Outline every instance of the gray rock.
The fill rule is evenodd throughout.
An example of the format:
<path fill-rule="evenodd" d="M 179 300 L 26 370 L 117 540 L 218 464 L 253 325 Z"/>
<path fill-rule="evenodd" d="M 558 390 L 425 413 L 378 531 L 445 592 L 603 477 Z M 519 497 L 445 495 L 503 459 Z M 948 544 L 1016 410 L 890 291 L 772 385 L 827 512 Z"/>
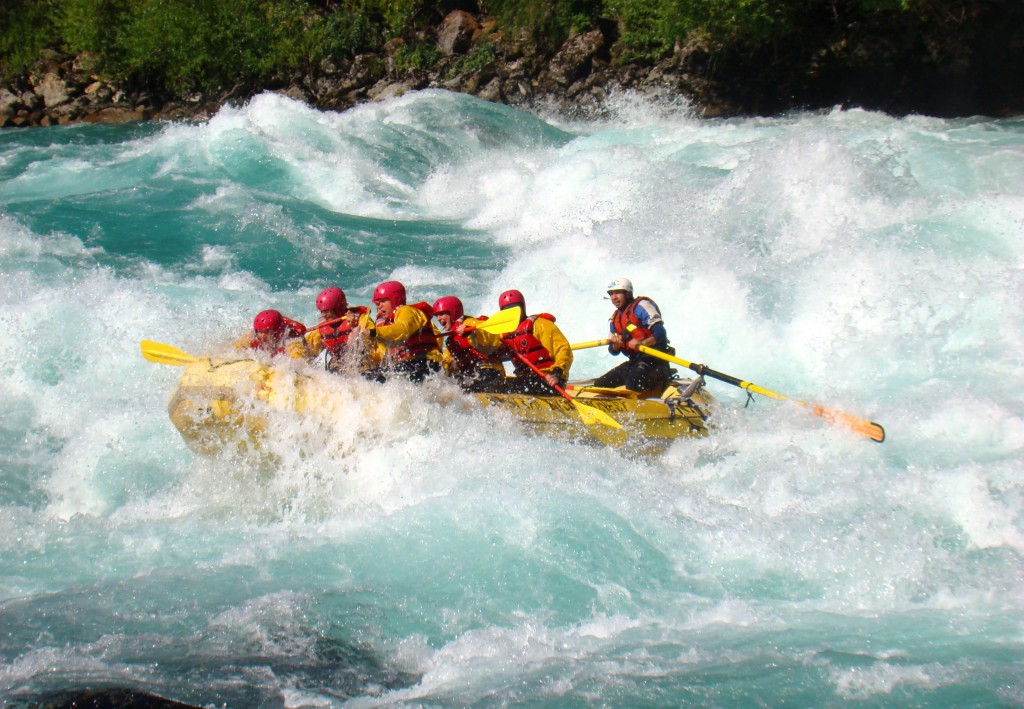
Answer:
<path fill-rule="evenodd" d="M 120 107 L 108 107 L 96 112 L 83 116 L 83 120 L 90 123 L 104 123 L 111 124 L 145 120 L 148 116 L 145 110 L 124 108 Z"/>
<path fill-rule="evenodd" d="M 419 82 L 415 80 L 409 80 L 392 82 L 385 79 L 380 81 L 368 90 L 367 94 L 367 98 L 372 101 L 379 101 L 400 96 L 408 92 L 416 89 Z"/>
<path fill-rule="evenodd" d="M 572 37 L 566 41 L 552 60 L 549 69 L 550 77 L 561 85 L 566 86 L 589 73 L 594 56 L 601 50 L 605 43 L 604 37 L 600 30 L 592 31 Z"/>
<path fill-rule="evenodd" d="M 501 84 L 501 80 L 496 77 L 490 80 L 485 86 L 478 90 L 476 94 L 478 98 L 489 101 L 499 103 L 503 102 L 503 98 Z"/>
<path fill-rule="evenodd" d="M 9 120 L 16 116 L 18 108 L 22 106 L 21 98 L 5 88 L 0 88 L 0 126 L 6 125 Z"/>
<path fill-rule="evenodd" d="M 42 99 L 35 93 L 31 91 L 27 91 L 21 94 L 21 103 L 27 110 L 32 111 L 38 109 L 42 104 Z"/>
<path fill-rule="evenodd" d="M 462 10 L 456 10 L 449 13 L 444 19 L 438 32 L 437 44 L 443 54 L 450 56 L 467 52 L 471 46 L 474 33 L 480 31 L 480 25 L 470 13 Z"/>
<path fill-rule="evenodd" d="M 308 103 L 309 98 L 306 92 L 299 86 L 293 84 L 278 92 L 281 94 L 299 102 Z"/>
<path fill-rule="evenodd" d="M 35 91 L 42 99 L 45 107 L 50 108 L 57 106 L 69 100 L 69 95 L 66 81 L 62 79 L 55 73 L 50 72 L 45 74 L 39 84 L 34 87 Z"/>

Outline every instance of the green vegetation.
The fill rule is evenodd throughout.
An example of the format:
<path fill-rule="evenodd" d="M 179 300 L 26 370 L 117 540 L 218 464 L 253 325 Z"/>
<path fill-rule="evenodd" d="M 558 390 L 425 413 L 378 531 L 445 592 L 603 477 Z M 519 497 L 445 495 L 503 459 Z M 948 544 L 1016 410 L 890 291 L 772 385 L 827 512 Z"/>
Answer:
<path fill-rule="evenodd" d="M 394 57 L 395 67 L 399 74 L 414 70 L 424 70 L 433 66 L 442 55 L 436 44 L 418 41 L 408 44 L 402 44 L 395 50 Z"/>
<path fill-rule="evenodd" d="M 334 61 L 381 50 L 389 40 L 402 39 L 395 44 L 394 65 L 398 71 L 430 68 L 440 58 L 431 33 L 447 12 L 460 8 L 495 19 L 499 35 L 530 38 L 543 51 L 551 51 L 574 33 L 599 27 L 617 36 L 619 60 L 658 60 L 682 43 L 698 38 L 710 45 L 764 48 L 792 46 L 792 38 L 825 33 L 822 27 L 880 18 L 937 16 L 947 9 L 963 8 L 967 0 L 724 0 L 445 0 L 440 3 L 423 0 L 5 0 L 0 7 L 0 77 L 8 81 L 31 70 L 47 49 L 80 56 L 96 74 L 115 82 L 169 96 L 181 96 L 198 91 L 243 91 L 288 83 L 296 72 L 314 70 L 326 59 Z M 470 71 L 498 59 L 498 45 L 491 39 L 454 63 L 455 70 Z"/>
<path fill-rule="evenodd" d="M 484 11 L 498 19 L 503 25 L 524 31 L 541 46 L 558 46 L 573 32 L 586 31 L 595 27 L 600 19 L 608 15 L 609 4 L 602 0 L 487 0 L 483 4 Z M 629 0 L 638 4 L 645 4 L 644 0 Z"/>
<path fill-rule="evenodd" d="M 491 43 L 483 43 L 471 48 L 469 52 L 455 59 L 447 73 L 446 78 L 454 78 L 455 76 L 472 73 L 480 70 L 496 61 L 498 56 L 495 46 Z"/>
<path fill-rule="evenodd" d="M 309 68 L 325 58 L 339 58 L 379 49 L 384 35 L 394 33 L 390 23 L 405 21 L 409 15 L 395 9 L 397 4 L 357 0 L 330 3 L 331 12 L 304 0 L 10 0 L 0 11 L 0 76 L 7 81 L 28 71 L 46 48 L 87 57 L 93 70 L 108 79 L 171 94 L 253 87 L 287 79 L 295 71 Z"/>
<path fill-rule="evenodd" d="M 0 6 L 0 75 L 4 78 L 21 74 L 39 57 L 43 49 L 55 43 L 56 35 L 50 3 L 33 0 L 7 0 L 6 4 Z"/>

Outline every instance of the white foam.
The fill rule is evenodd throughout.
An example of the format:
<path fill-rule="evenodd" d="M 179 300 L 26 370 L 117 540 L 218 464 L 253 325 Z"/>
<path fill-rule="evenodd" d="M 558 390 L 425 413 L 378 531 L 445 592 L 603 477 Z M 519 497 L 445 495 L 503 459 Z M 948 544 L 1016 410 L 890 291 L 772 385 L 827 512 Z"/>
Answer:
<path fill-rule="evenodd" d="M 955 681 L 959 675 L 940 664 L 923 665 L 919 664 L 899 665 L 879 662 L 867 667 L 830 670 L 830 674 L 836 685 L 836 691 L 841 699 L 852 701 L 867 701 L 877 697 L 891 695 L 893 691 L 902 688 L 909 688 L 923 690 L 932 690 Z"/>
<path fill-rule="evenodd" d="M 164 406 L 180 370 L 142 361 L 137 341 L 158 338 L 197 355 L 223 347 L 248 328 L 254 302 L 307 313 L 318 283 L 276 293 L 266 280 L 244 270 L 231 247 L 207 245 L 181 264 L 95 265 L 103 252 L 79 236 L 36 233 L 0 216 L 2 400 L 25 420 L 34 464 L 41 470 L 26 506 L 0 510 L 4 549 L 25 567 L 11 593 L 39 594 L 54 586 L 157 567 L 288 569 L 288 579 L 264 578 L 268 585 L 299 590 L 245 598 L 210 620 L 217 639 L 237 636 L 276 652 L 261 618 L 280 615 L 285 635 L 302 634 L 303 591 L 387 595 L 390 578 L 401 578 L 438 617 L 421 618 L 414 602 L 399 637 L 369 632 L 367 643 L 402 670 L 425 673 L 421 684 L 355 703 L 488 703 L 494 677 L 529 686 L 523 698 L 578 697 L 575 671 L 598 673 L 624 644 L 650 648 L 673 636 L 684 661 L 704 662 L 690 635 L 721 641 L 724 656 L 742 661 L 750 637 L 809 612 L 874 619 L 925 609 L 983 615 L 1021 607 L 1021 452 L 1024 442 L 1020 357 L 1024 319 L 1020 145 L 1014 131 L 993 141 L 983 126 L 846 111 L 769 120 L 702 121 L 638 103 L 610 120 L 582 124 L 522 119 L 510 108 L 485 108 L 442 93 L 421 93 L 339 114 L 319 113 L 279 97 L 262 97 L 241 109 L 225 109 L 206 126 L 171 126 L 74 169 L 109 169 L 135 185 L 152 176 L 214 183 L 189 208 L 240 227 L 254 223 L 297 248 L 339 258 L 324 235 L 306 232 L 280 196 L 350 215 L 433 221 L 465 238 L 499 243 L 506 258 L 467 274 L 456 261 L 429 267 L 401 254 L 367 270 L 359 289 L 385 273 L 423 291 L 455 292 L 471 310 L 494 312 L 498 293 L 519 287 L 531 312 L 552 311 L 571 342 L 602 338 L 612 309 L 602 289 L 611 277 L 625 276 L 660 305 L 679 356 L 782 393 L 880 421 L 891 438 L 877 446 L 793 404 L 760 397 L 747 409 L 740 389 L 708 378 L 721 403 L 709 439 L 679 441 L 657 461 L 534 434 L 513 417 L 479 408 L 440 385 L 377 384 L 316 374 L 332 402 L 319 417 L 272 411 L 266 445 L 274 460 L 194 457 L 171 427 Z M 880 663 L 830 674 L 838 699 L 859 701 L 965 681 L 950 665 Z M 480 581 L 512 556 L 551 571 L 538 585 L 556 597 L 563 577 L 579 583 L 583 601 L 526 608 Z M 403 577 L 425 548 L 468 570 L 466 583 Z M 75 667 L 75 655 L 35 649 L 19 657 L 4 677 L 19 682 L 50 662 Z M 578 352 L 573 377 L 594 376 L 618 362 L 598 348 Z M 254 165 L 269 164 L 266 183 L 237 176 Z M 815 653 L 826 643 L 816 639 L 782 649 Z M 278 566 L 302 553 L 331 562 Z M 622 665 L 638 677 L 647 670 L 626 651 Z M 52 558 L 63 554 L 70 567 L 55 581 Z M 33 172 L 23 195 L 45 184 Z M 491 119 L 508 131 L 487 138 Z M 465 539 L 484 540 L 470 551 L 457 547 Z M 895 623 L 880 633 L 914 633 Z"/>

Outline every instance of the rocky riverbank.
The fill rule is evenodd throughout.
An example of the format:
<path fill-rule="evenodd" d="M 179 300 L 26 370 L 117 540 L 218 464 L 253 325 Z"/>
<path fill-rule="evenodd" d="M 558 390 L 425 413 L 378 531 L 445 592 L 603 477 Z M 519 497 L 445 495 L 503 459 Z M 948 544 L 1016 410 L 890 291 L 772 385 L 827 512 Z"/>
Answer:
<path fill-rule="evenodd" d="M 88 71 L 88 59 L 47 51 L 31 72 L 0 89 L 0 127 L 64 125 L 77 122 L 120 122 L 153 119 L 205 120 L 226 102 L 242 103 L 259 90 L 279 91 L 321 109 L 337 110 L 419 89 L 442 88 L 514 106 L 550 105 L 564 113 L 598 114 L 611 93 L 622 90 L 688 101 L 700 116 L 769 115 L 789 110 L 857 106 L 898 114 L 917 113 L 940 116 L 986 115 L 1001 116 L 1024 114 L 1024 4 L 995 2 L 992 10 L 956 20 L 956 34 L 945 36 L 892 27 L 836 26 L 797 47 L 749 48 L 693 41 L 660 61 L 625 61 L 614 25 L 571 36 L 555 51 L 544 51 L 527 38 L 505 36 L 491 21 L 460 10 L 450 13 L 431 36 L 417 36 L 421 45 L 436 46 L 436 58 L 427 69 L 403 67 L 399 59 L 404 42 L 393 39 L 382 51 L 320 65 L 247 93 L 236 90 L 179 97 L 155 95 L 144 88 L 115 85 Z"/>
<path fill-rule="evenodd" d="M 545 54 L 529 41 L 510 42 L 468 13 L 459 11 L 451 13 L 438 30 L 435 39 L 440 57 L 429 69 L 401 69 L 396 59 L 403 43 L 394 40 L 379 54 L 366 54 L 336 62 L 322 62 L 318 67 L 262 89 L 278 91 L 323 110 L 343 110 L 359 103 L 379 100 L 412 90 L 438 88 L 474 95 L 486 100 L 519 106 L 550 100 L 565 110 L 593 110 L 602 106 L 609 93 L 618 89 L 632 89 L 652 94 L 685 96 L 699 104 L 698 109 L 711 116 L 734 111 L 712 97 L 704 98 L 709 83 L 686 69 L 683 55 L 658 65 L 612 64 L 613 45 L 599 29 L 572 37 L 554 54 Z M 65 56 L 50 50 L 31 73 L 11 85 L 0 88 L 0 126 L 57 126 L 81 121 L 110 123 L 152 119 L 206 119 L 226 102 L 242 102 L 250 97 L 233 92 L 167 98 L 108 82 L 86 70 L 84 58 Z"/>

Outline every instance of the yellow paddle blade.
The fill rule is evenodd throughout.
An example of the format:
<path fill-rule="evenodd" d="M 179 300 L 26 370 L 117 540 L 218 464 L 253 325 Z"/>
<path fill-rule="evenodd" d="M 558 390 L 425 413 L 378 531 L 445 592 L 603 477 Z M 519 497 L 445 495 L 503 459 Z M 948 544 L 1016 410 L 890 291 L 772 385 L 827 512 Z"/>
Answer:
<path fill-rule="evenodd" d="M 161 364 L 176 366 L 183 366 L 186 364 L 197 361 L 197 358 L 169 345 L 147 340 L 141 341 L 141 351 L 144 358 L 149 361 Z"/>
<path fill-rule="evenodd" d="M 511 332 L 517 328 L 521 321 L 522 309 L 518 306 L 500 311 L 491 316 L 486 320 L 477 322 L 476 329 L 485 331 L 494 334 L 503 334 Z"/>
<path fill-rule="evenodd" d="M 590 406 L 585 405 L 577 401 L 571 400 L 580 415 L 583 422 L 588 425 L 600 424 L 614 428 L 621 428 L 621 424 L 606 413 Z"/>
<path fill-rule="evenodd" d="M 828 408 L 815 404 L 806 404 L 802 402 L 796 402 L 809 408 L 817 415 L 829 422 L 843 426 L 863 436 L 880 443 L 885 441 L 885 432 L 883 427 L 877 423 L 866 420 L 838 410 Z"/>

